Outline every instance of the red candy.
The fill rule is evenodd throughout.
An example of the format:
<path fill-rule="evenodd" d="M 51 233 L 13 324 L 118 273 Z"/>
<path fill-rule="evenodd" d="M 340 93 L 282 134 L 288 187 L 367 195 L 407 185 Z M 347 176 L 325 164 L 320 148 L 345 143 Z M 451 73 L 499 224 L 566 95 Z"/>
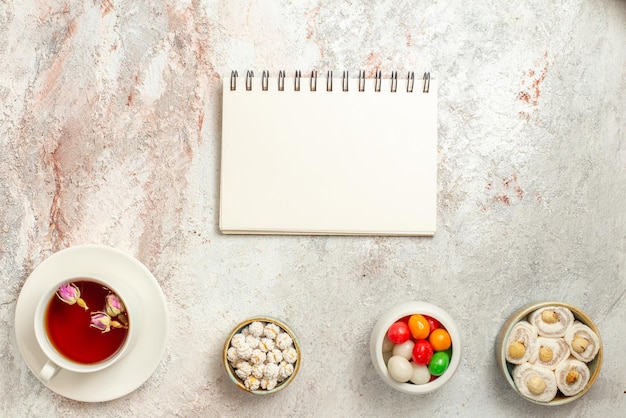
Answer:
<path fill-rule="evenodd" d="M 434 351 L 432 345 L 426 340 L 419 340 L 415 342 L 412 355 L 413 361 L 417 364 L 424 365 L 428 365 L 433 355 Z"/>
<path fill-rule="evenodd" d="M 437 320 L 436 319 L 426 315 L 424 315 L 425 318 L 429 324 L 430 328 L 430 332 L 431 332 L 436 329 L 441 327 L 441 323 Z"/>
<path fill-rule="evenodd" d="M 404 322 L 398 321 L 392 324 L 388 331 L 387 335 L 390 341 L 394 344 L 401 344 L 405 342 L 409 339 L 410 335 L 410 331 L 408 325 Z"/>

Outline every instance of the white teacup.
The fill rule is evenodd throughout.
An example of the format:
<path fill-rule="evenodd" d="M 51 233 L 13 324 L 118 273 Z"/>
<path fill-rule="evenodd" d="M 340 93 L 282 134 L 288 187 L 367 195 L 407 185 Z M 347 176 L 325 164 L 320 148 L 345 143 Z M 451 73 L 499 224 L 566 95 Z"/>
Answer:
<path fill-rule="evenodd" d="M 45 382 L 50 381 L 62 369 L 77 373 L 91 373 L 103 370 L 116 363 L 126 355 L 133 346 L 137 337 L 139 326 L 141 305 L 131 288 L 123 283 L 118 283 L 114 286 L 100 279 L 90 277 L 61 280 L 45 292 L 39 301 L 35 311 L 34 320 L 34 327 L 36 339 L 39 346 L 48 359 L 39 372 L 39 378 Z M 48 308 L 53 301 L 65 310 L 72 309 L 77 310 L 71 313 L 81 321 L 86 317 L 86 322 L 82 326 L 90 329 L 86 332 L 88 336 L 79 341 L 93 344 L 101 338 L 106 338 L 110 335 L 119 341 L 123 336 L 111 334 L 118 332 L 125 332 L 126 336 L 120 344 L 111 344 L 112 350 L 116 350 L 109 356 L 100 360 L 84 362 L 63 354 L 52 342 L 47 325 Z M 106 332 L 90 324 L 92 315 L 106 313 L 106 302 L 99 290 L 80 295 L 81 299 L 87 301 L 87 307 L 78 303 L 69 304 L 61 301 L 59 305 L 57 292 L 61 286 L 70 283 L 84 284 L 89 289 L 97 288 L 105 292 L 106 288 L 123 302 L 125 309 L 124 314 L 113 316 L 107 315 L 111 320 L 111 325 Z M 81 343 L 76 346 L 76 352 L 81 352 Z M 101 320 L 98 325 L 103 325 Z M 104 323 L 108 322 L 105 318 Z"/>

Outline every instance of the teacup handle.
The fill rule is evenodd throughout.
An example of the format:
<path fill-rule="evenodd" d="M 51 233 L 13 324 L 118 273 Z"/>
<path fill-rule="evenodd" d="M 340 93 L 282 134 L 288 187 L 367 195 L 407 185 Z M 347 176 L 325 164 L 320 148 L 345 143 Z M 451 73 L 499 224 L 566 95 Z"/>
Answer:
<path fill-rule="evenodd" d="M 48 360 L 44 366 L 42 368 L 39 373 L 39 377 L 43 382 L 47 383 L 60 371 L 61 367 L 54 363 L 50 360 Z"/>

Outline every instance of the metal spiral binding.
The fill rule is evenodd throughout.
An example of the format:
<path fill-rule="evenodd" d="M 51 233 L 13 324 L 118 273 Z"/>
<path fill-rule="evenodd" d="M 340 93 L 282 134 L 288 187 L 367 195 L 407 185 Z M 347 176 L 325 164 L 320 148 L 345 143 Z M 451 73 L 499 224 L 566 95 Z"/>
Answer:
<path fill-rule="evenodd" d="M 407 84 L 406 91 L 410 93 L 414 92 L 413 91 L 414 85 L 414 72 L 409 72 L 407 78 Z"/>
<path fill-rule="evenodd" d="M 397 90 L 397 71 L 393 71 L 391 75 L 391 92 L 395 93 Z"/>
<path fill-rule="evenodd" d="M 300 70 L 296 70 L 295 74 L 294 83 L 294 91 L 300 91 L 301 73 L 301 71 Z"/>
<path fill-rule="evenodd" d="M 365 83 L 366 75 L 365 71 L 361 70 L 359 71 L 358 84 L 358 91 L 360 92 L 364 92 L 365 90 Z"/>
<path fill-rule="evenodd" d="M 252 79 L 254 76 L 254 75 L 253 71 L 247 71 L 246 78 L 246 90 L 249 91 L 252 89 Z"/>
<path fill-rule="evenodd" d="M 313 70 L 311 74 L 310 83 L 310 90 L 314 92 L 315 90 L 316 92 L 317 80 L 317 70 Z"/>
<path fill-rule="evenodd" d="M 237 71 L 233 71 L 231 72 L 230 85 L 230 90 L 232 91 L 236 90 L 236 80 L 238 76 L 238 72 Z"/>
<path fill-rule="evenodd" d="M 267 91 L 268 90 L 269 82 L 269 71 L 264 70 L 262 73 L 262 75 L 261 86 L 263 91 Z"/>
<path fill-rule="evenodd" d="M 429 72 L 425 72 L 423 78 L 424 82 L 423 89 L 423 93 L 429 93 L 430 83 L 430 74 Z"/>
<path fill-rule="evenodd" d="M 414 72 L 409 72 L 406 81 L 406 92 L 411 93 L 414 91 L 415 83 L 415 76 Z M 366 83 L 366 71 L 360 70 L 358 74 L 358 92 L 364 92 Z M 374 77 L 374 92 L 380 92 L 382 85 L 382 71 L 376 70 Z M 261 89 L 266 92 L 269 88 L 269 81 L 270 75 L 269 71 L 265 70 L 262 72 Z M 317 70 L 313 70 L 310 77 L 309 86 L 311 92 L 317 91 L 317 82 L 318 74 Z M 246 72 L 245 85 L 246 91 L 252 91 L 254 72 L 250 70 Z M 429 93 L 430 89 L 430 72 L 423 73 L 423 84 L 422 93 Z M 398 76 L 397 71 L 392 71 L 390 80 L 391 80 L 390 92 L 397 92 L 398 82 Z M 280 70 L 278 76 L 278 91 L 284 91 L 286 75 L 286 71 Z M 349 71 L 343 71 L 342 76 L 342 91 L 349 92 Z M 300 91 L 302 75 L 301 70 L 296 70 L 294 80 L 294 91 Z M 230 78 L 230 90 L 235 92 L 237 85 L 238 71 L 232 70 Z M 328 70 L 326 80 L 326 91 L 333 92 L 333 72 Z"/>
<path fill-rule="evenodd" d="M 278 84 L 278 90 L 280 91 L 284 91 L 284 85 L 285 75 L 285 71 L 281 71 L 283 70 L 279 71 Z"/>

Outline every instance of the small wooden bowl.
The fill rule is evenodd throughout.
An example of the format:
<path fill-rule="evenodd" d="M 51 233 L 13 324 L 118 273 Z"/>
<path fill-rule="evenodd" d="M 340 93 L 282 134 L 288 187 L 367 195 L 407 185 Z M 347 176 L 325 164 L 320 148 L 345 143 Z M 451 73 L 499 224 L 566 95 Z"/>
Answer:
<path fill-rule="evenodd" d="M 252 317 L 238 324 L 231 332 L 225 342 L 223 350 L 223 364 L 230 379 L 235 385 L 246 392 L 258 395 L 265 395 L 277 393 L 287 387 L 295 378 L 300 368 L 301 362 L 301 352 L 299 344 L 295 335 L 291 328 L 283 322 L 277 319 L 269 317 Z M 294 368 L 293 373 L 285 380 L 277 384 L 277 386 L 270 390 L 266 390 L 262 389 L 252 390 L 246 387 L 236 374 L 234 369 L 230 364 L 227 357 L 227 352 L 230 346 L 231 341 L 234 335 L 240 332 L 253 322 L 261 322 L 265 324 L 275 324 L 285 332 L 292 338 L 294 347 L 297 354 L 297 361 L 293 364 Z"/>
<path fill-rule="evenodd" d="M 502 373 L 506 380 L 516 393 L 527 400 L 540 405 L 555 406 L 566 404 L 574 401 L 582 396 L 592 387 L 600 372 L 603 356 L 603 348 L 598 329 L 590 318 L 581 310 L 566 303 L 551 301 L 529 303 L 516 311 L 510 316 L 502 327 L 497 337 L 495 350 L 498 365 Z M 506 361 L 506 343 L 513 328 L 518 322 L 525 319 L 528 315 L 536 310 L 550 306 L 556 306 L 568 308 L 573 314 L 575 319 L 588 326 L 597 335 L 600 342 L 600 347 L 596 356 L 591 362 L 587 363 L 590 373 L 590 378 L 585 388 L 577 394 L 572 396 L 564 396 L 559 390 L 556 396 L 551 402 L 540 402 L 522 395 L 517 388 L 514 382 L 512 375 L 514 365 Z"/>

